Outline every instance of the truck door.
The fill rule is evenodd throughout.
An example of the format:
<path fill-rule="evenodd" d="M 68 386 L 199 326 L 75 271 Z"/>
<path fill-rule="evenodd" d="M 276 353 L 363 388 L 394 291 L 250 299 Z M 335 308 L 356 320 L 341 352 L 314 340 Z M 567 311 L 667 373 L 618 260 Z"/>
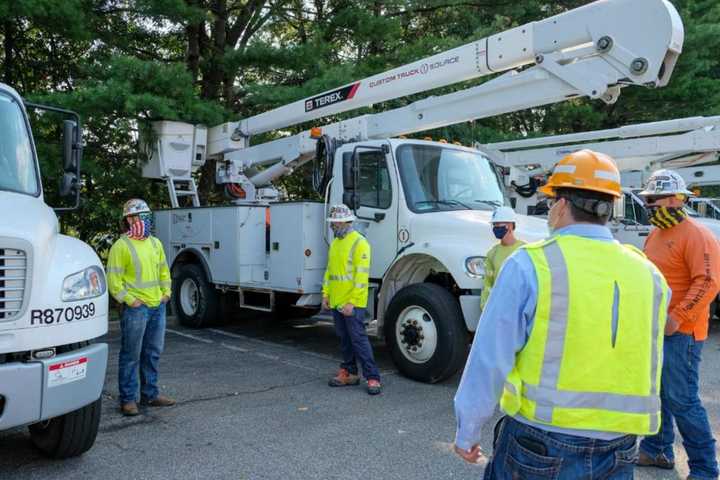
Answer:
<path fill-rule="evenodd" d="M 631 244 L 642 250 L 646 240 L 652 227 L 649 223 L 643 206 L 638 198 L 630 192 L 624 192 L 625 208 L 625 214 L 624 218 L 618 220 L 614 220 L 611 226 L 611 230 L 615 238 L 622 243 L 627 244 Z"/>
<path fill-rule="evenodd" d="M 351 161 L 355 166 L 352 172 L 358 171 L 354 176 L 354 183 L 350 178 L 333 184 L 332 203 L 347 203 L 357 216 L 356 229 L 368 238 L 372 249 L 370 278 L 381 278 L 397 254 L 397 234 L 398 188 L 397 176 L 392 156 L 386 142 L 369 142 L 365 144 L 357 144 L 345 146 L 338 153 L 346 168 Z M 350 169 L 344 168 L 343 177 L 352 175 Z M 355 205 L 351 205 L 354 197 Z"/>

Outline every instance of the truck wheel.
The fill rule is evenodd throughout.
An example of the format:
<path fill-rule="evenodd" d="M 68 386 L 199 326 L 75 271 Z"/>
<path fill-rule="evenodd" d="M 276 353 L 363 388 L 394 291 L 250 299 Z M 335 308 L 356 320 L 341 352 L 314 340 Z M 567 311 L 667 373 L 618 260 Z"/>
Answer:
<path fill-rule="evenodd" d="M 30 425 L 29 429 L 32 441 L 37 448 L 47 456 L 58 459 L 62 459 L 81 455 L 92 447 L 96 438 L 100 421 L 102 397 L 94 402 L 82 408 L 49 420 Z"/>
<path fill-rule="evenodd" d="M 182 325 L 193 328 L 199 328 L 213 324 L 217 319 L 220 312 L 220 301 L 218 293 L 208 281 L 202 268 L 194 264 L 182 264 L 173 282 L 173 290 L 174 308 L 179 320 Z"/>
<path fill-rule="evenodd" d="M 436 383 L 452 376 L 463 366 L 469 343 L 469 339 L 459 304 L 456 298 L 441 286 L 428 283 L 409 285 L 399 291 L 392 300 L 387 311 L 385 325 L 385 334 L 387 343 L 394 361 L 401 373 L 412 379 L 428 383 Z"/>

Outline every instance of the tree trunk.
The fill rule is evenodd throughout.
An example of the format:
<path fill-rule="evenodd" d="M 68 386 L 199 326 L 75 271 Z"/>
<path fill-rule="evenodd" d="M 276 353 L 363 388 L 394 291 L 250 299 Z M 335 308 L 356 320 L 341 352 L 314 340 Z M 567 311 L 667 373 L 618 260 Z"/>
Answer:
<path fill-rule="evenodd" d="M 192 76 L 193 82 L 197 84 L 199 75 L 200 47 L 200 38 L 202 30 L 204 27 L 204 21 L 189 23 L 186 28 L 186 32 L 188 40 L 187 57 L 187 66 Z M 187 0 L 188 5 L 193 6 L 195 5 L 195 1 L 191 0 Z"/>
<path fill-rule="evenodd" d="M 212 39 L 211 54 L 204 72 L 202 94 L 202 98 L 217 100 L 221 95 L 221 86 L 224 74 L 222 63 L 222 56 L 226 47 L 226 32 L 228 15 L 227 10 L 227 5 L 225 0 L 213 0 L 211 8 L 214 18 L 212 28 Z"/>

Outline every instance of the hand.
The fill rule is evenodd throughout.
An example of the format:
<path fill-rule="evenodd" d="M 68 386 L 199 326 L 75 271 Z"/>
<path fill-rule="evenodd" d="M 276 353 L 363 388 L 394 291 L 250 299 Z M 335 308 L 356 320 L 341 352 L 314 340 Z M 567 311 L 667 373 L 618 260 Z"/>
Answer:
<path fill-rule="evenodd" d="M 170 296 L 166 295 L 163 295 L 161 299 L 161 301 L 164 305 L 165 304 L 170 301 Z"/>
<path fill-rule="evenodd" d="M 469 450 L 462 449 L 456 445 L 454 445 L 454 449 L 455 453 L 465 460 L 466 462 L 477 465 L 486 463 L 487 460 L 480 447 L 478 444 L 472 446 Z"/>
<path fill-rule="evenodd" d="M 136 299 L 130 306 L 133 308 L 137 308 L 143 305 L 143 304 L 140 300 Z"/>
<path fill-rule="evenodd" d="M 354 310 L 354 306 L 350 303 L 346 303 L 341 310 L 341 313 L 345 316 L 350 316 L 352 315 Z"/>
<path fill-rule="evenodd" d="M 664 332 L 666 336 L 672 335 L 678 331 L 680 324 L 669 314 L 668 314 L 665 327 L 665 332 Z"/>
<path fill-rule="evenodd" d="M 325 310 L 329 310 L 330 308 L 329 302 L 329 298 L 327 297 L 323 297 L 322 302 L 322 309 Z"/>

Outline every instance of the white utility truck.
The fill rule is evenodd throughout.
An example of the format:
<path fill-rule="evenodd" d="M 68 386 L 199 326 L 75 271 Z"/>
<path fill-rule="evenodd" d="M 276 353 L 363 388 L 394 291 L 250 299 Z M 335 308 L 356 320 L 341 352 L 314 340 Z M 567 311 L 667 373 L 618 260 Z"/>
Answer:
<path fill-rule="evenodd" d="M 621 172 L 621 181 L 624 188 L 624 201 L 617 203 L 612 228 L 617 239 L 625 243 L 630 243 L 642 248 L 646 238 L 652 228 L 645 213 L 642 200 L 638 194 L 654 170 L 662 168 L 670 168 L 678 172 L 691 187 L 720 184 L 720 167 L 717 163 L 720 146 L 720 117 L 693 117 L 625 126 L 620 128 L 486 144 L 478 147 L 489 153 L 494 162 L 505 169 L 504 179 L 516 212 L 542 215 L 542 201 L 537 194 L 537 188 L 559 160 L 570 152 L 585 148 L 608 154 L 615 159 Z M 709 199 L 692 199 L 688 207 L 688 213 L 712 230 L 720 240 L 720 222 L 710 214 L 718 207 Z"/>
<path fill-rule="evenodd" d="M 610 103 L 616 101 L 624 85 L 660 87 L 668 83 L 683 43 L 683 24 L 673 5 L 663 0 L 603 0 L 539 21 L 533 22 L 249 118 L 209 128 L 173 122 L 154 123 L 154 134 L 145 140 L 151 155 L 143 175 L 168 182 L 173 209 L 156 212 L 157 235 L 164 243 L 173 274 L 175 307 L 182 323 L 202 327 L 219 316 L 219 294 L 232 293 L 246 309 L 316 312 L 320 307 L 322 281 L 330 235 L 325 219 L 330 204 L 346 203 L 356 212 L 358 229 L 366 235 L 372 247 L 368 332 L 385 338 L 400 372 L 419 381 L 436 382 L 453 375 L 463 364 L 470 334 L 478 324 L 485 255 L 495 242 L 489 223 L 493 209 L 507 203 L 502 184 L 489 158 L 481 151 L 447 143 L 405 139 L 403 135 L 584 96 Z M 250 143 L 254 135 L 283 129 L 324 117 L 504 71 L 483 84 L 436 97 L 432 96 L 393 110 L 359 116 L 256 145 Z M 285 202 L 271 182 L 314 160 L 314 186 L 325 202 Z M 201 207 L 192 174 L 208 157 L 216 160 L 216 182 L 223 185 L 233 204 L 226 206 Z M 518 237 L 531 241 L 547 237 L 546 221 L 522 215 L 518 221 Z M 178 195 L 192 198 L 192 207 L 179 208 Z"/>
<path fill-rule="evenodd" d="M 95 442 L 101 411 L 101 397 L 107 362 L 107 344 L 91 342 L 106 333 L 108 326 L 108 299 L 105 276 L 100 259 L 89 245 L 60 233 L 57 215 L 44 201 L 38 158 L 25 106 L 42 111 L 59 113 L 73 118 L 64 122 L 64 173 L 61 194 L 73 197 L 76 208 L 79 200 L 79 173 L 82 142 L 79 117 L 71 111 L 27 103 L 10 87 L 0 83 L 0 209 L 4 212 L 0 228 L 0 431 L 28 424 L 33 443 L 46 454 L 56 458 L 75 456 L 87 451 Z"/>

